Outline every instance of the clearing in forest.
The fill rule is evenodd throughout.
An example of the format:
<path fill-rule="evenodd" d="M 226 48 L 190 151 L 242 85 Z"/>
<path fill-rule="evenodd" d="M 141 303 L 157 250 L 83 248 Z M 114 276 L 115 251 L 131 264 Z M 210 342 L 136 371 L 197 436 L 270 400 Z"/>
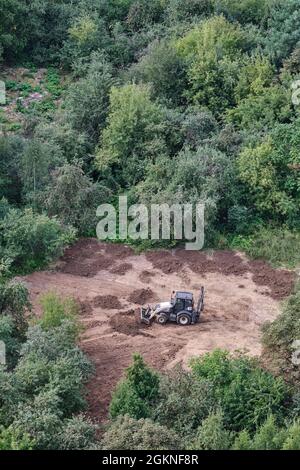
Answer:
<path fill-rule="evenodd" d="M 169 368 L 179 362 L 186 366 L 191 357 L 220 348 L 230 350 L 245 350 L 252 355 L 259 355 L 261 351 L 260 338 L 260 328 L 264 322 L 273 320 L 279 314 L 279 302 L 291 293 L 295 275 L 292 271 L 274 269 L 262 261 L 250 261 L 240 254 L 228 251 L 200 252 L 188 252 L 183 249 L 153 251 L 136 255 L 131 248 L 123 245 L 101 243 L 94 239 L 83 239 L 67 250 L 64 256 L 51 270 L 34 273 L 25 277 L 35 310 L 40 313 L 39 296 L 49 290 L 77 298 L 81 308 L 81 320 L 85 327 L 80 344 L 96 365 L 96 374 L 89 386 L 90 413 L 101 420 L 105 417 L 113 388 L 130 362 L 133 352 L 140 352 L 149 364 L 159 369 Z M 205 307 L 199 324 L 183 327 L 170 323 L 164 326 L 153 324 L 150 328 L 139 323 L 139 307 L 143 304 L 169 300 L 172 290 L 183 290 L 192 291 L 197 299 L 200 286 L 205 285 Z"/>

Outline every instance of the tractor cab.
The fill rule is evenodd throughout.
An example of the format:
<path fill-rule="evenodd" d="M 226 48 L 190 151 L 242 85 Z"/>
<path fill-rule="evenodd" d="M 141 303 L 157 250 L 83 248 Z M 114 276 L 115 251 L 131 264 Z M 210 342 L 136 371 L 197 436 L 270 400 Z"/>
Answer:
<path fill-rule="evenodd" d="M 191 317 L 194 307 L 194 303 L 193 294 L 189 292 L 184 292 L 178 291 L 173 293 L 171 300 L 172 309 L 171 307 L 170 312 L 169 320 L 182 324 L 187 324 L 191 323 Z M 179 321 L 179 317 L 183 314 L 188 314 L 189 320 L 186 315 Z"/>

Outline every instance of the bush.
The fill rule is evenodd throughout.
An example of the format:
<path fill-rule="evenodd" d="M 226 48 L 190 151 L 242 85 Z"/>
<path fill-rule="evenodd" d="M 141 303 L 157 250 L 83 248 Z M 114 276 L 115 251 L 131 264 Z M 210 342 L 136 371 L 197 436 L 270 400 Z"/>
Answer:
<path fill-rule="evenodd" d="M 14 322 L 11 316 L 7 316 L 1 315 L 0 318 L 0 341 L 4 342 L 5 346 L 6 360 L 6 365 L 8 369 L 11 369 L 17 362 L 21 345 L 16 330 Z"/>
<path fill-rule="evenodd" d="M 57 216 L 62 223 L 67 226 L 74 226 L 78 231 L 79 235 L 95 235 L 97 222 L 96 215 L 96 210 L 99 205 L 104 202 L 108 202 L 111 196 L 111 191 L 104 186 L 98 183 L 94 183 L 89 177 L 84 174 L 80 164 L 66 164 L 52 173 L 52 179 L 48 187 L 41 196 L 42 207 L 45 209 L 50 217 Z"/>
<path fill-rule="evenodd" d="M 45 330 L 50 330 L 61 325 L 63 321 L 68 320 L 72 323 L 74 323 L 74 334 L 76 334 L 76 329 L 79 330 L 78 317 L 78 305 L 73 298 L 65 298 L 61 299 L 58 295 L 53 292 L 48 292 L 41 297 L 40 302 L 43 312 L 42 317 L 39 321 L 39 325 Z"/>
<path fill-rule="evenodd" d="M 34 441 L 26 434 L 21 433 L 17 430 L 10 427 L 7 430 L 0 426 L 0 450 L 14 450 L 12 451 L 20 450 L 32 450 L 34 446 Z"/>
<path fill-rule="evenodd" d="M 274 377 L 269 373 L 261 369 L 255 360 L 242 355 L 232 356 L 229 353 L 218 350 L 214 351 L 192 361 L 192 369 L 195 376 L 201 380 L 206 379 L 211 381 L 214 386 L 214 394 L 215 400 L 219 403 L 224 415 L 224 423 L 227 430 L 240 431 L 244 429 L 252 431 L 263 423 L 271 413 L 276 414 L 279 420 L 283 420 L 285 413 L 284 404 L 289 395 L 288 390 L 284 383 L 283 379 Z"/>
<path fill-rule="evenodd" d="M 300 264 L 300 235 L 297 231 L 293 231 L 283 228 L 273 228 L 262 228 L 252 235 L 250 244 L 247 246 L 245 251 L 253 258 L 261 258 L 266 259 L 271 262 L 275 266 L 283 266 L 293 268 Z"/>
<path fill-rule="evenodd" d="M 101 443 L 101 448 L 104 450 L 177 450 L 181 448 L 180 440 L 176 434 L 171 430 L 165 427 L 152 422 L 150 419 L 134 419 L 127 415 L 123 416 L 120 416 L 109 425 L 108 429 L 103 436 Z"/>
<path fill-rule="evenodd" d="M 64 450 L 89 450 L 94 448 L 92 447 L 97 447 L 98 443 L 96 434 L 98 427 L 88 418 L 82 415 L 78 415 L 73 417 L 69 419 L 64 420 L 62 429 L 61 430 L 59 438 L 59 449 Z"/>
<path fill-rule="evenodd" d="M 231 434 L 224 428 L 222 412 L 218 412 L 212 413 L 202 422 L 200 427 L 198 428 L 196 438 L 192 442 L 190 448 L 193 450 L 227 450 L 230 446 L 231 438 Z"/>
<path fill-rule="evenodd" d="M 68 113 L 68 120 L 76 131 L 87 133 L 90 139 L 95 143 L 98 141 L 101 130 L 105 127 L 109 104 L 109 92 L 114 82 L 112 74 L 112 69 L 109 63 L 99 54 L 92 55 L 90 64 L 88 68 L 86 76 L 70 86 L 66 98 L 66 110 Z"/>
<path fill-rule="evenodd" d="M 63 227 L 55 218 L 51 219 L 44 215 L 34 213 L 32 209 L 26 209 L 22 211 L 13 208 L 0 223 L 0 257 L 9 257 L 12 261 L 12 267 L 15 272 L 21 272 L 33 270 L 45 265 L 58 256 L 62 254 L 64 247 L 75 240 L 75 230 L 69 227 Z"/>
<path fill-rule="evenodd" d="M 263 357 L 265 362 L 270 369 L 278 375 L 283 375 L 285 379 L 292 383 L 298 384 L 300 380 L 299 366 L 292 362 L 293 355 L 296 351 L 293 342 L 299 340 L 300 334 L 300 291 L 298 288 L 295 293 L 290 296 L 284 305 L 282 313 L 271 323 L 266 323 L 263 328 L 263 335 L 262 339 L 263 349 Z"/>
<path fill-rule="evenodd" d="M 3 315 L 12 317 L 15 330 L 17 335 L 20 340 L 23 340 L 25 333 L 27 329 L 27 320 L 25 314 L 31 307 L 29 299 L 29 293 L 27 288 L 24 283 L 13 280 L 5 283 L 0 283 L 0 314 Z"/>
<path fill-rule="evenodd" d="M 114 391 L 110 405 L 110 414 L 112 418 L 127 414 L 136 419 L 151 417 L 151 407 L 158 394 L 159 386 L 159 378 L 157 373 L 148 368 L 140 355 L 136 354 L 133 357 L 133 364 L 126 370 L 125 377 L 117 386 L 115 391 Z"/>
<path fill-rule="evenodd" d="M 169 373 L 162 375 L 160 382 L 160 386 L 154 413 L 154 418 L 162 425 L 174 430 L 177 434 L 181 436 L 184 442 L 189 442 L 194 435 L 195 431 L 201 423 L 208 415 L 215 404 L 212 390 L 212 386 L 207 380 L 199 381 L 194 378 L 192 374 L 178 367 Z"/>

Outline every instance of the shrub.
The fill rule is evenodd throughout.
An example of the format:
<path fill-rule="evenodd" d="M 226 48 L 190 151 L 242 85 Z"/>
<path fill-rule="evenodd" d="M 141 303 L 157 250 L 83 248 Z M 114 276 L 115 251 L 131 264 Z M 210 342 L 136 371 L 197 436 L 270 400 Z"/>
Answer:
<path fill-rule="evenodd" d="M 231 438 L 231 434 L 224 428 L 222 412 L 218 411 L 210 414 L 201 424 L 197 431 L 197 434 L 190 447 L 193 450 L 227 450 L 230 446 Z"/>
<path fill-rule="evenodd" d="M 214 394 L 216 401 L 218 401 L 224 414 L 224 423 L 227 430 L 240 431 L 244 429 L 252 431 L 263 423 L 271 413 L 276 414 L 279 420 L 283 420 L 285 413 L 284 404 L 289 395 L 288 390 L 284 383 L 283 379 L 274 377 L 269 373 L 261 369 L 255 360 L 242 355 L 232 356 L 227 352 L 219 350 L 214 351 L 192 361 L 192 369 L 196 378 L 210 380 L 214 386 Z"/>
<path fill-rule="evenodd" d="M 48 292 L 41 297 L 40 301 L 43 311 L 42 317 L 39 321 L 39 323 L 44 330 L 50 330 L 61 325 L 64 320 L 68 320 L 72 323 L 74 323 L 75 332 L 76 334 L 76 329 L 79 330 L 78 317 L 78 305 L 74 299 L 70 297 L 68 298 L 60 298 L 56 293 L 52 292 Z"/>
<path fill-rule="evenodd" d="M 5 346 L 6 360 L 6 366 L 10 369 L 16 364 L 21 346 L 13 319 L 11 316 L 0 315 L 0 341 L 4 342 Z"/>
<path fill-rule="evenodd" d="M 282 228 L 273 228 L 262 228 L 253 235 L 251 237 L 251 242 L 246 248 L 246 252 L 253 258 L 261 258 L 266 259 L 271 262 L 275 266 L 283 266 L 293 268 L 300 264 L 300 236 L 298 232 Z"/>
<path fill-rule="evenodd" d="M 111 191 L 104 186 L 98 183 L 94 183 L 84 172 L 79 164 L 74 163 L 73 165 L 67 164 L 56 170 L 52 173 L 52 178 L 48 187 L 41 196 L 42 207 L 46 209 L 47 213 L 51 217 L 57 216 L 62 223 L 67 226 L 74 226 L 78 231 L 79 235 L 95 235 L 97 222 L 96 217 L 96 209 L 102 202 L 107 202 L 111 196 Z"/>
<path fill-rule="evenodd" d="M 133 363 L 130 367 L 126 369 L 125 379 L 119 382 L 115 391 L 114 391 L 110 405 L 110 414 L 112 418 L 122 415 L 128 414 L 132 417 L 137 419 L 149 417 L 151 414 L 151 406 L 156 398 L 159 388 L 159 378 L 157 373 L 148 368 L 140 355 L 136 354 L 133 357 Z"/>
<path fill-rule="evenodd" d="M 68 419 L 64 420 L 62 430 L 61 428 L 59 439 L 59 449 L 64 450 L 89 450 L 97 446 L 98 442 L 96 434 L 98 427 L 88 418 L 82 415 L 78 415 Z"/>
<path fill-rule="evenodd" d="M 33 440 L 26 434 L 21 433 L 17 430 L 12 427 L 5 429 L 2 427 L 0 427 L 0 450 L 14 450 L 12 451 L 21 450 L 32 450 L 35 444 Z"/>
<path fill-rule="evenodd" d="M 105 433 L 101 442 L 101 449 L 106 450 L 177 450 L 181 448 L 180 440 L 174 432 L 165 427 L 152 422 L 150 419 L 134 419 L 127 415 L 123 416 L 120 416 L 109 425 L 108 429 Z"/>
<path fill-rule="evenodd" d="M 61 255 L 64 247 L 75 240 L 75 230 L 69 227 L 63 227 L 55 218 L 49 219 L 46 215 L 38 214 L 34 214 L 33 209 L 26 209 L 22 211 L 13 208 L 0 223 L 0 257 L 8 257 L 12 259 L 12 266 L 15 271 L 27 271 L 35 269 L 48 263 L 56 257 Z"/>
<path fill-rule="evenodd" d="M 270 370 L 279 375 L 283 375 L 289 382 L 298 384 L 300 379 L 299 370 L 299 366 L 293 364 L 292 358 L 295 351 L 293 342 L 299 340 L 300 334 L 300 290 L 296 289 L 295 293 L 290 296 L 283 307 L 282 313 L 271 323 L 266 323 L 263 328 L 263 335 L 262 339 L 263 349 L 263 357 Z"/>
<path fill-rule="evenodd" d="M 161 377 L 158 397 L 154 412 L 154 417 L 160 424 L 172 429 L 181 436 L 183 441 L 189 442 L 195 431 L 201 423 L 208 415 L 215 403 L 212 391 L 212 386 L 207 380 L 199 381 L 194 378 L 192 374 L 178 367 L 169 373 L 165 374 Z"/>
<path fill-rule="evenodd" d="M 3 315 L 12 317 L 17 337 L 23 341 L 25 333 L 27 329 L 27 321 L 25 317 L 26 311 L 30 310 L 31 306 L 29 299 L 29 293 L 27 288 L 24 283 L 12 280 L 5 283 L 0 283 L 0 314 Z"/>

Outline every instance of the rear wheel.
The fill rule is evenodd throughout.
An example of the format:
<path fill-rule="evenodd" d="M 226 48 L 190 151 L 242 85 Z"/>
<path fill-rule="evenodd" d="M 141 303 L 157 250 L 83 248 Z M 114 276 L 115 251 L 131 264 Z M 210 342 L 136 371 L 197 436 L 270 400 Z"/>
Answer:
<path fill-rule="evenodd" d="M 157 317 L 157 322 L 162 325 L 166 324 L 168 319 L 166 315 L 162 314 Z"/>
<path fill-rule="evenodd" d="M 186 326 L 190 324 L 191 320 L 191 318 L 186 314 L 182 314 L 178 317 L 177 321 L 179 325 L 180 324 L 182 326 Z"/>

